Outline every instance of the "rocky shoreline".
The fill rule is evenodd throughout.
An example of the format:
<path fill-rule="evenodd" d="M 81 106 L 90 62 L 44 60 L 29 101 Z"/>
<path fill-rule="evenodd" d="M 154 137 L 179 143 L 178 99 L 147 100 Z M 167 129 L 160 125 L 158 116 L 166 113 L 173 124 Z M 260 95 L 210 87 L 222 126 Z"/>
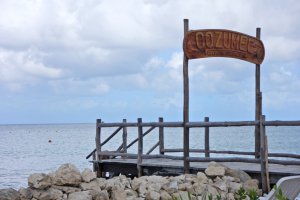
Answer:
<path fill-rule="evenodd" d="M 110 179 L 100 178 L 96 178 L 96 174 L 89 169 L 80 172 L 73 164 L 65 164 L 60 167 L 54 172 L 48 174 L 42 173 L 36 173 L 29 176 L 27 188 L 20 188 L 18 191 L 13 189 L 0 189 L 0 200 L 166 200 L 181 199 L 186 200 L 209 199 L 208 197 L 215 199 L 222 199 L 233 200 L 237 198 L 236 196 L 239 189 L 242 188 L 246 191 L 256 191 L 256 193 L 261 195 L 261 191 L 258 186 L 258 180 L 252 178 L 246 173 L 240 170 L 231 169 L 215 162 L 211 162 L 205 172 L 199 172 L 196 174 L 186 174 L 174 177 L 150 176 L 144 176 L 137 178 L 131 179 L 123 175 L 116 176 Z"/>

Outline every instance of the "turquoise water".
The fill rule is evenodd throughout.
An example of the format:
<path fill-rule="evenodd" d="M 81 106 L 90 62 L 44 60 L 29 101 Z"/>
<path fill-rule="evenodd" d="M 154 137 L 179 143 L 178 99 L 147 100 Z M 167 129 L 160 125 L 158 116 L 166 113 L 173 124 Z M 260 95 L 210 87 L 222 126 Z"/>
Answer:
<path fill-rule="evenodd" d="M 7 188 L 9 187 L 18 188 L 27 186 L 27 179 L 30 174 L 37 172 L 42 172 L 46 173 L 56 170 L 61 164 L 68 163 L 73 163 L 81 170 L 93 167 L 85 158 L 95 147 L 95 124 L 48 124 L 46 125 L 0 125 L 0 188 Z M 254 151 L 254 128 L 250 127 L 238 127 L 234 128 L 210 128 L 210 141 L 211 149 L 218 150 L 227 150 Z M 269 152 L 294 153 L 300 154 L 299 141 L 300 143 L 300 127 L 269 127 L 267 131 L 269 143 Z M 182 128 L 169 128 L 165 130 L 165 148 L 182 148 Z M 204 148 L 203 137 L 203 129 L 198 128 L 191 130 L 190 143 L 190 148 Z M 144 153 L 148 151 L 158 140 L 158 131 L 154 130 L 144 138 Z M 122 139 L 122 134 L 119 133 L 115 138 L 103 147 L 103 149 L 114 150 L 118 148 Z M 137 130 L 131 127 L 128 131 L 128 144 L 137 137 Z M 116 129 L 108 128 L 101 131 L 104 139 L 110 134 Z M 137 144 L 132 146 L 128 151 L 136 154 Z M 203 154 L 192 154 L 192 156 L 203 156 Z M 211 154 L 212 157 L 223 156 Z M 154 153 L 159 152 L 155 149 Z M 148 130 L 145 127 L 144 131 Z"/>

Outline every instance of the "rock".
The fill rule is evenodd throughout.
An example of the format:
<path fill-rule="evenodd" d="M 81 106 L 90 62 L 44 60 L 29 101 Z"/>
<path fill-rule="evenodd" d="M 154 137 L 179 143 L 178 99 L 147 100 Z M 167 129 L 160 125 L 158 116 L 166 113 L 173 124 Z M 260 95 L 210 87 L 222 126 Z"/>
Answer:
<path fill-rule="evenodd" d="M 69 194 L 68 199 L 69 200 L 92 200 L 92 195 L 88 192 L 90 191 L 82 191 L 80 192 L 76 192 Z"/>
<path fill-rule="evenodd" d="M 208 179 L 206 175 L 202 172 L 198 172 L 197 175 L 197 181 L 201 183 L 207 183 L 208 181 Z"/>
<path fill-rule="evenodd" d="M 225 175 L 233 177 L 240 180 L 242 182 L 246 182 L 246 181 L 251 179 L 251 177 L 245 172 L 241 170 L 237 169 L 233 169 L 227 168 L 225 174 Z"/>
<path fill-rule="evenodd" d="M 44 189 L 50 187 L 52 183 L 52 179 L 47 174 L 41 173 L 33 173 L 35 174 L 31 174 L 28 179 L 28 183 L 29 187 L 36 189 Z"/>
<path fill-rule="evenodd" d="M 144 182 L 141 184 L 140 185 L 138 189 L 138 192 L 140 197 L 145 197 L 146 195 L 147 190 L 147 186 L 146 182 Z"/>
<path fill-rule="evenodd" d="M 179 191 L 179 198 L 182 200 L 190 200 L 189 195 L 190 194 L 186 191 Z"/>
<path fill-rule="evenodd" d="M 112 192 L 112 196 L 111 194 L 112 198 L 110 199 L 115 200 L 125 200 L 126 198 L 126 192 L 123 190 L 119 189 L 117 190 L 113 190 Z"/>
<path fill-rule="evenodd" d="M 81 182 L 82 179 L 79 171 L 74 165 L 70 164 L 63 164 L 62 166 L 58 168 L 58 169 L 54 174 L 53 181 L 55 185 L 59 185 L 74 186 L 78 186 Z"/>
<path fill-rule="evenodd" d="M 164 190 L 161 190 L 160 193 L 160 199 L 163 200 L 172 200 L 172 199 L 171 195 Z"/>
<path fill-rule="evenodd" d="M 229 182 L 228 184 L 229 192 L 234 193 L 238 191 L 242 186 L 242 184 L 240 183 L 233 182 Z"/>
<path fill-rule="evenodd" d="M 100 190 L 104 190 L 106 187 L 106 179 L 104 178 L 96 178 L 96 182 L 97 180 L 99 187 L 102 189 Z"/>
<path fill-rule="evenodd" d="M 178 183 L 176 181 L 172 181 L 172 182 L 167 183 L 162 186 L 162 188 L 170 194 L 174 193 L 178 191 Z"/>
<path fill-rule="evenodd" d="M 136 191 L 137 191 L 140 186 L 142 183 L 146 183 L 147 177 L 142 177 L 136 178 L 136 177 L 132 180 L 131 185 L 132 189 Z"/>
<path fill-rule="evenodd" d="M 155 191 L 148 191 L 146 195 L 146 200 L 160 200 L 160 193 L 159 193 Z"/>
<path fill-rule="evenodd" d="M 135 191 L 131 189 L 125 189 L 126 194 L 127 198 L 130 197 L 136 197 L 134 198 L 138 197 L 138 193 Z"/>
<path fill-rule="evenodd" d="M 195 195 L 199 195 L 203 194 L 204 191 L 207 187 L 207 185 L 203 183 L 197 183 L 199 182 L 193 184 L 193 191 L 195 191 L 191 193 Z"/>
<path fill-rule="evenodd" d="M 94 200 L 109 200 L 109 195 L 107 191 L 108 190 L 102 190 L 99 194 L 99 198 L 97 199 Z"/>
<path fill-rule="evenodd" d="M 41 192 L 39 198 L 37 199 L 42 200 L 58 200 L 63 198 L 63 194 L 62 191 L 58 190 L 59 189 L 49 188 L 48 190 Z"/>
<path fill-rule="evenodd" d="M 82 180 L 87 183 L 88 183 L 93 180 L 96 179 L 96 175 L 95 172 L 94 172 L 91 170 L 86 168 L 81 174 Z"/>
<path fill-rule="evenodd" d="M 219 180 L 217 180 L 213 185 L 214 187 L 221 191 L 226 192 L 227 192 L 228 188 L 226 182 L 221 179 Z"/>
<path fill-rule="evenodd" d="M 205 174 L 208 176 L 212 177 L 219 176 L 221 177 L 225 175 L 225 168 L 221 166 L 216 166 L 210 165 L 212 166 L 207 166 L 209 167 L 205 170 Z"/>
<path fill-rule="evenodd" d="M 61 190 L 63 192 L 67 194 L 68 194 L 81 191 L 81 189 L 76 187 L 64 186 L 60 186 L 52 185 L 51 187 L 55 189 Z"/>
<path fill-rule="evenodd" d="M 29 188 L 20 188 L 19 191 L 20 196 L 20 200 L 31 200 L 32 196 L 33 196 L 32 193 L 31 189 Z"/>
<path fill-rule="evenodd" d="M 94 180 L 88 183 L 85 182 L 81 183 L 80 183 L 79 187 L 84 191 L 90 190 L 94 190 L 100 192 L 101 190 L 100 186 L 98 184 L 97 180 Z"/>
<path fill-rule="evenodd" d="M 0 189 L 0 199 L 3 200 L 20 200 L 20 196 L 19 192 L 11 188 L 7 189 Z"/>
<path fill-rule="evenodd" d="M 254 190 L 258 191 L 259 189 L 258 184 L 259 184 L 258 180 L 254 179 L 250 179 L 243 183 L 243 188 L 247 191 Z"/>

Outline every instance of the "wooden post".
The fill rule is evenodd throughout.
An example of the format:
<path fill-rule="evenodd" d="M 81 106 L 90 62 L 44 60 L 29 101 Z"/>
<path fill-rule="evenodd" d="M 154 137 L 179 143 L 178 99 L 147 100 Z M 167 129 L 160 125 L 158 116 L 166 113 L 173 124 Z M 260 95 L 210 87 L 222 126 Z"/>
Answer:
<path fill-rule="evenodd" d="M 268 158 L 268 154 L 266 142 L 266 138 L 265 127 L 263 124 L 265 121 L 265 117 L 263 114 L 260 118 L 260 140 L 261 144 L 260 149 L 261 170 L 261 175 L 262 189 L 264 193 L 268 193 L 270 189 L 269 181 Z"/>
<path fill-rule="evenodd" d="M 96 157 L 97 161 L 102 161 L 100 160 L 102 160 L 102 156 L 99 155 L 99 154 L 101 151 L 101 127 L 99 126 L 101 123 L 101 119 L 97 119 L 96 122 L 96 136 L 95 140 L 96 144 Z M 99 162 L 98 163 L 97 177 L 101 177 L 102 176 L 102 172 L 101 168 L 102 164 Z"/>
<path fill-rule="evenodd" d="M 159 151 L 160 155 L 164 155 L 164 128 L 165 127 L 161 126 L 159 128 Z M 161 116 L 159 119 L 160 124 L 161 123 L 163 123 L 163 119 Z"/>
<path fill-rule="evenodd" d="M 210 147 L 209 140 L 209 127 L 205 127 L 205 157 L 210 157 L 210 153 L 209 152 L 210 148 L 209 145 Z M 204 120 L 204 122 L 209 122 L 209 117 L 205 117 Z"/>
<path fill-rule="evenodd" d="M 183 141 L 183 147 L 184 153 L 183 151 L 184 161 L 184 171 L 185 173 L 189 173 L 190 168 L 190 164 L 188 160 L 187 159 L 189 156 L 189 129 L 186 125 L 187 122 L 189 122 L 189 85 L 188 66 L 188 59 L 184 52 L 183 61 L 183 80 L 184 84 L 183 86 L 184 92 L 184 96 L 183 115 L 184 128 Z M 189 23 L 188 19 L 184 19 L 184 36 L 186 35 L 189 29 Z"/>
<path fill-rule="evenodd" d="M 143 128 L 141 122 L 142 124 L 142 118 L 138 118 L 138 152 L 137 163 L 138 177 L 141 177 L 142 175 L 142 165 L 141 167 L 142 162 L 143 146 Z"/>
<path fill-rule="evenodd" d="M 123 136 L 122 134 L 123 142 L 123 153 L 127 153 L 127 126 L 124 125 L 123 128 Z M 126 119 L 123 119 L 123 123 L 125 124 L 127 122 Z M 125 156 L 122 156 L 122 158 L 125 158 Z"/>
<path fill-rule="evenodd" d="M 261 100 L 260 95 L 261 94 L 260 87 L 260 65 L 258 64 L 256 64 L 255 77 L 255 120 L 257 121 L 259 120 L 261 115 L 262 115 L 261 103 L 260 100 Z M 255 126 L 255 158 L 259 158 L 260 140 L 260 128 L 257 126 Z M 259 29 L 258 27 L 256 30 L 256 38 L 259 39 L 260 39 L 261 31 L 260 27 Z"/>

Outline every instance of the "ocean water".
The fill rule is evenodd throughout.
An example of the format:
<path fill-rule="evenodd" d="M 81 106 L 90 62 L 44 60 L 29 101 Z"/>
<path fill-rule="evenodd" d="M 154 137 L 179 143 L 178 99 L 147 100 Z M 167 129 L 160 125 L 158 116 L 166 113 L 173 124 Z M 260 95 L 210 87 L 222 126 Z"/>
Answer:
<path fill-rule="evenodd" d="M 0 189 L 10 187 L 14 188 L 27 187 L 27 179 L 30 174 L 35 173 L 47 173 L 55 170 L 61 165 L 65 163 L 73 163 L 81 171 L 85 168 L 92 168 L 92 164 L 84 158 L 95 148 L 95 124 L 47 124 L 45 125 L 0 125 Z M 213 150 L 227 150 L 254 151 L 254 127 L 228 127 L 226 128 L 210 128 L 210 148 Z M 267 132 L 269 143 L 269 152 L 274 153 L 293 153 L 300 154 L 300 127 L 268 127 Z M 165 148 L 182 148 L 183 142 L 182 128 L 165 128 Z M 204 148 L 204 128 L 197 128 L 190 131 L 190 148 Z M 158 141 L 158 130 L 155 129 L 144 138 L 144 154 Z M 120 131 L 110 142 L 103 146 L 103 149 L 114 150 L 120 146 L 122 139 L 122 135 Z M 128 128 L 128 144 L 137 137 L 137 128 Z M 105 128 L 102 132 L 103 140 L 116 129 L 113 128 Z M 137 143 L 128 150 L 128 152 L 136 153 L 137 149 Z M 191 154 L 191 156 L 203 156 L 203 154 Z M 223 156 L 219 155 L 211 154 L 212 157 Z M 157 149 L 152 153 L 158 153 Z M 148 129 L 144 127 L 144 132 Z M 176 153 L 178 156 L 182 153 Z M 226 155 L 230 157 L 235 155 Z"/>

